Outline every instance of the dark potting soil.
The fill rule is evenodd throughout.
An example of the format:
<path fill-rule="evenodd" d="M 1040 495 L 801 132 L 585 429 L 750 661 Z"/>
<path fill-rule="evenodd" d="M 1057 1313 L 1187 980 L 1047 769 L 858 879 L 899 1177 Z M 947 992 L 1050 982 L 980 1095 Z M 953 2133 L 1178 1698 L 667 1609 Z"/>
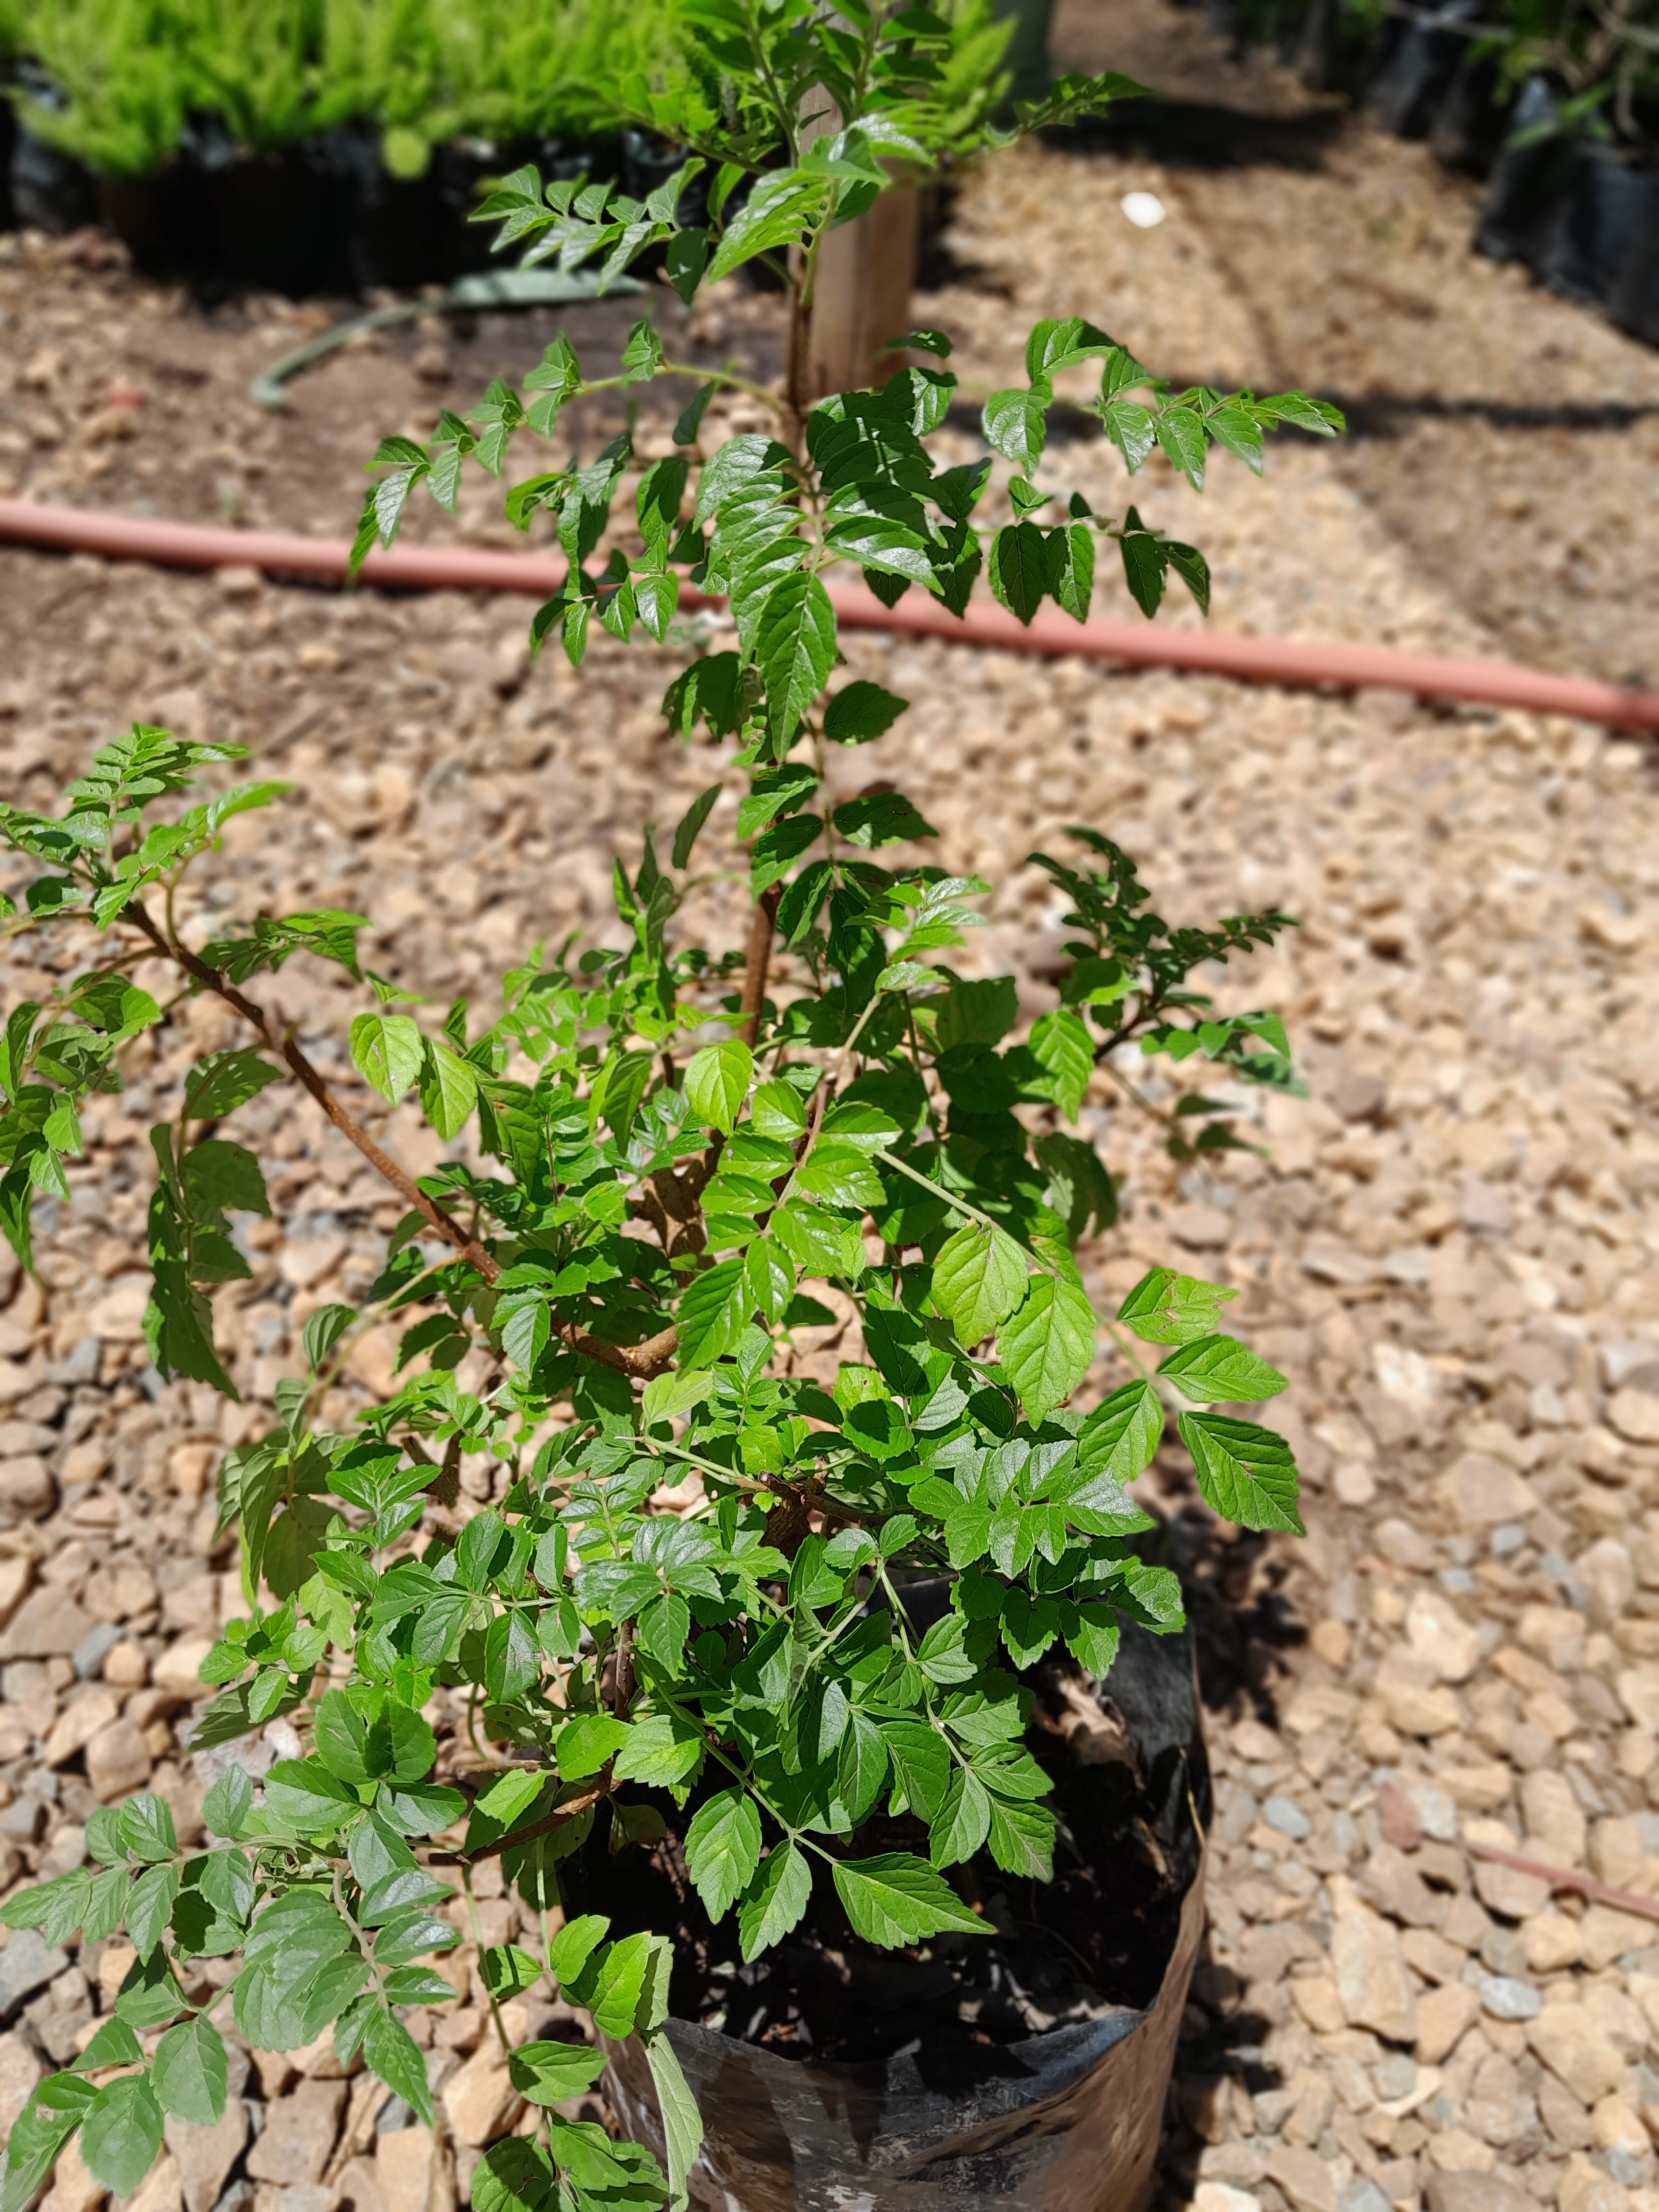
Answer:
<path fill-rule="evenodd" d="M 734 1917 L 713 1926 L 688 1881 L 678 1838 L 700 1800 L 720 1784 L 707 1781 L 683 1813 L 659 1792 L 653 1796 L 671 1831 L 663 1843 L 610 1856 L 597 1843 L 562 1866 L 568 1912 L 605 1912 L 618 1934 L 648 1929 L 672 1934 L 676 1948 L 669 2002 L 674 2015 L 800 2060 L 878 2061 L 912 2049 L 1003 2045 L 1127 2007 L 1142 2010 L 1158 1996 L 1175 1944 L 1182 1901 L 1196 1870 L 1209 1793 L 1191 1686 L 1191 1649 L 1185 1637 L 1158 1639 L 1129 1631 L 1117 1669 L 1097 1693 L 1068 1660 L 1042 1664 L 1025 1677 L 1036 1696 L 1026 1743 L 1054 1780 L 1050 1804 L 1060 1822 L 1053 1883 L 1007 1877 L 982 1853 L 948 1877 L 997 1931 L 993 1939 L 947 1936 L 901 1952 L 879 1948 L 854 1934 L 825 1869 L 818 1869 L 808 1915 L 792 1936 L 748 1966 L 741 1963 Z M 922 1825 L 908 1816 L 871 1819 L 860 1831 L 857 1856 L 927 1850 Z"/>

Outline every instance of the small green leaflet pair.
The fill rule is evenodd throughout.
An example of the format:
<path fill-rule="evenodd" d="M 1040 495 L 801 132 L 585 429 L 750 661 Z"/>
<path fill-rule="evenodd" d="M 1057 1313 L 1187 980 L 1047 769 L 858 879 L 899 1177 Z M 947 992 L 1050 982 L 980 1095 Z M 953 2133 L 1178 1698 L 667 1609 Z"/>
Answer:
<path fill-rule="evenodd" d="M 602 2212 L 629 2203 L 685 2212 L 687 2177 L 702 2142 L 702 2123 L 666 2029 L 672 1946 L 668 1937 L 643 1931 L 609 1940 L 610 1919 L 586 1913 L 567 1921 L 550 1943 L 544 1959 L 514 1943 L 485 1950 L 479 1962 L 485 1987 L 496 2002 L 521 1994 L 550 1974 L 566 1999 L 588 2011 L 603 2037 L 617 2042 L 637 2035 L 645 2051 L 659 2099 L 666 2154 L 666 2172 L 641 2146 L 614 2142 L 593 2124 L 566 2122 L 556 2110 L 593 2086 L 608 2063 L 607 2051 L 581 2043 L 550 2039 L 521 2045 L 508 2055 L 508 2075 L 520 2094 L 545 2114 L 546 2144 L 515 2136 L 489 2148 L 473 2183 L 475 2212 L 520 2212 L 543 2201 L 557 2176 L 568 2183 L 579 2206 Z M 507 1775 L 481 1799 L 477 1809 L 510 1821 L 512 1793 L 521 1791 L 524 1776 Z"/>
<path fill-rule="evenodd" d="M 1213 1321 L 1238 1292 L 1167 1268 L 1150 1272 L 1123 1301 L 1117 1317 L 1145 1341 L 1176 1347 L 1157 1370 L 1187 1396 L 1203 1401 L 1239 1401 L 1275 1395 L 1285 1387 L 1285 1378 L 1234 1339 L 1212 1333 Z M 1305 1534 L 1297 1509 L 1298 1478 L 1293 1455 L 1284 1438 L 1270 1428 L 1217 1414 L 1182 1413 L 1178 1415 L 1177 1429 L 1193 1459 L 1201 1495 L 1218 1515 L 1243 1527 Z"/>
<path fill-rule="evenodd" d="M 805 1852 L 793 1840 L 781 1841 L 763 1859 L 761 1817 L 750 1795 L 733 1788 L 705 1801 L 685 1833 L 686 1864 L 711 1919 L 719 1920 L 738 1902 L 742 1956 L 750 1961 L 792 1931 L 804 1915 L 811 1897 L 811 1870 Z M 835 1888 L 857 1934 L 878 1945 L 896 1948 L 945 1933 L 986 1935 L 994 1931 L 966 1906 L 939 1872 L 910 1853 L 890 1853 L 863 1860 L 830 1860 Z"/>

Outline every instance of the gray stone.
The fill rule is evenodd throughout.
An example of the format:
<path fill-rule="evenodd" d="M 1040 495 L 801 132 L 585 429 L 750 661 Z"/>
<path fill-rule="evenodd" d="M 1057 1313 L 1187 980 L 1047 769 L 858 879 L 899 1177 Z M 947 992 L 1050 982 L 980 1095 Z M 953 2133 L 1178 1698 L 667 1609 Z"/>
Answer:
<path fill-rule="evenodd" d="M 1502 1973 L 1484 1977 L 1478 1989 L 1484 2008 L 1496 2019 L 1516 2021 L 1534 2018 L 1542 2008 L 1541 1992 L 1528 1983 Z"/>
<path fill-rule="evenodd" d="M 0 1836 L 12 1841 L 31 1843 L 38 1840 L 47 1815 L 47 1808 L 39 1796 L 26 1795 L 15 1798 L 11 1804 L 0 1809 Z"/>
<path fill-rule="evenodd" d="M 1493 1923 L 1483 1932 L 1478 1954 L 1494 1978 L 1521 1981 L 1528 1969 L 1524 1941 L 1517 1929 Z"/>
<path fill-rule="evenodd" d="M 1392 2212 L 1390 2203 L 1373 2181 L 1363 2176 L 1356 2176 L 1337 2198 L 1337 2212 Z"/>
<path fill-rule="evenodd" d="M 121 1638 L 122 1631 L 116 1623 L 100 1620 L 71 1656 L 76 1676 L 85 1680 L 97 1673 L 106 1656 Z"/>
<path fill-rule="evenodd" d="M 34 2046 L 26 2033 L 20 2031 L 0 2036 L 0 2143 L 3 2143 L 14 2124 L 40 2082 L 45 2070 Z"/>
<path fill-rule="evenodd" d="M 1404 2052 L 1391 2052 L 1384 2055 L 1372 2068 L 1372 2076 L 1379 2100 L 1386 2102 L 1402 2099 L 1409 2095 L 1416 2086 L 1418 2076 L 1417 2062 Z"/>
<path fill-rule="evenodd" d="M 9 2017 L 23 2002 L 65 1970 L 70 1962 L 65 1951 L 47 1946 L 37 1929 L 12 1929 L 5 1949 L 0 1953 L 0 2017 Z"/>
<path fill-rule="evenodd" d="M 1274 1796 L 1267 1797 L 1262 1805 L 1262 1818 L 1267 1825 L 1292 1840 L 1298 1842 L 1306 1840 L 1311 1834 L 1311 1821 L 1301 1808 L 1287 1798 Z"/>
<path fill-rule="evenodd" d="M 47 1380 L 60 1386 L 71 1387 L 79 1383 L 95 1382 L 99 1370 L 102 1344 L 96 1336 L 82 1338 L 64 1358 L 48 1362 L 46 1370 Z"/>

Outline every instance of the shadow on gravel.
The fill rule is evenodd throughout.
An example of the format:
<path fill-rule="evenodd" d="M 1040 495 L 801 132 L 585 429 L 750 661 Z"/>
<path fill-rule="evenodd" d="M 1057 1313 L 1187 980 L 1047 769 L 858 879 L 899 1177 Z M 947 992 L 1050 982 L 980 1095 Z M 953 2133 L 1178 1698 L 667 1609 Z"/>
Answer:
<path fill-rule="evenodd" d="M 1058 149 L 1084 155 L 1137 156 L 1155 160 L 1168 167 L 1215 170 L 1238 167 L 1268 167 L 1309 172 L 1322 169 L 1329 149 L 1350 125 L 1350 111 L 1334 104 L 1287 116 L 1264 115 L 1210 102 L 1148 98 L 1125 101 L 1103 117 L 1043 133 L 1045 142 Z"/>
<path fill-rule="evenodd" d="M 1213 1962 L 1207 1936 L 1194 1972 L 1170 2087 L 1156 2201 L 1160 2212 L 1173 2212 L 1193 2203 L 1199 2180 L 1199 2162 L 1207 2141 L 1231 2134 L 1223 2100 L 1231 2095 L 1234 2083 L 1252 2097 L 1284 2087 L 1283 2075 L 1263 2056 L 1263 2045 L 1272 2024 L 1260 2014 L 1236 2009 L 1243 1987 L 1231 1970 Z"/>
<path fill-rule="evenodd" d="M 1288 1671 L 1287 1654 L 1306 1642 L 1307 1629 L 1285 1589 L 1289 1565 L 1268 1536 L 1218 1523 L 1197 1500 L 1178 1504 L 1165 1525 L 1163 1555 L 1181 1577 L 1196 1650 L 1201 1701 L 1207 1711 L 1241 1718 L 1245 1711 L 1267 1726 L 1276 1726 L 1278 1683 Z"/>
<path fill-rule="evenodd" d="M 1341 409 L 1346 416 L 1348 440 L 1389 440 L 1404 434 L 1413 422 L 1422 420 L 1480 421 L 1500 430 L 1620 433 L 1659 415 L 1659 403 L 1599 402 L 1521 403 L 1431 394 L 1414 395 L 1374 392 L 1358 398 L 1322 389 L 1320 395 Z"/>

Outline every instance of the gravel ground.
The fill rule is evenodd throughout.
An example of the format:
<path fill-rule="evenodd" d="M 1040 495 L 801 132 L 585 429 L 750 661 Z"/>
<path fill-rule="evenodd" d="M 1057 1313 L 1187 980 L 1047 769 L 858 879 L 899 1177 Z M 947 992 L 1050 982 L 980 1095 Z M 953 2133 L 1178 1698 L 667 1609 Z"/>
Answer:
<path fill-rule="evenodd" d="M 1615 736 L 1549 720 L 1299 695 L 860 637 L 848 657 L 917 703 L 879 762 L 940 828 L 943 857 L 1002 883 L 981 949 L 1039 1010 L 1053 905 L 1023 855 L 1086 820 L 1131 849 L 1172 918 L 1283 903 L 1304 921 L 1278 952 L 1218 979 L 1223 1001 L 1285 1012 L 1315 1094 L 1267 1110 L 1265 1158 L 1182 1170 L 1103 1086 L 1090 1109 L 1127 1190 L 1126 1225 L 1094 1258 L 1109 1290 L 1170 1254 L 1239 1288 L 1238 1327 L 1294 1378 L 1281 1415 L 1309 1477 L 1307 1541 L 1267 1545 L 1209 1522 L 1172 1465 L 1158 1476 L 1194 1582 L 1220 1784 L 1211 1867 L 1212 1941 L 1188 2008 L 1163 2202 L 1215 2212 L 1655 2210 L 1659 1957 L 1659 1052 L 1642 981 L 1659 946 L 1659 803 L 1648 752 Z M 312 796 L 232 831 L 213 917 L 329 902 L 380 918 L 376 963 L 436 1000 L 477 989 L 538 937 L 605 931 L 611 849 L 682 809 L 712 769 L 664 738 L 654 706 L 669 661 L 599 643 L 586 684 L 524 654 L 524 607 L 453 597 L 357 598 L 4 554 L 0 730 L 9 792 L 44 804 L 97 739 L 137 714 L 244 742 Z M 203 1778 L 179 1748 L 206 1641 L 240 1603 L 230 1547 L 210 1548 L 216 1451 L 259 1429 L 312 1307 L 361 1294 L 397 1212 L 344 1146 L 277 1091 L 262 1098 L 287 1241 L 255 1232 L 257 1277 L 221 1302 L 245 1405 L 150 1387 L 140 1334 L 146 1122 L 219 1017 L 181 1006 L 89 1128 L 91 1156 L 33 1282 L 0 1278 L 0 1881 L 76 1864 L 91 1805 L 148 1783 L 192 1821 Z M 317 318 L 263 301 L 204 319 L 88 247 L 0 240 L 0 471 L 39 495 L 340 529 L 355 507 L 354 465 L 381 429 L 414 424 L 540 347 L 525 322 L 401 335 L 307 378 L 280 424 L 245 404 L 246 377 Z M 1456 413 L 1404 419 L 1389 445 L 1286 446 L 1261 485 L 1224 464 L 1202 501 L 1149 470 L 1142 506 L 1212 552 L 1220 623 L 1469 651 L 1532 650 L 1610 675 L 1656 659 L 1641 626 L 1641 427 L 1553 430 L 1544 443 L 1627 579 L 1574 599 L 1534 540 L 1495 523 L 1493 480 L 1537 465 L 1538 440 Z M 1360 314 L 1309 263 L 1358 252 L 1378 177 L 1416 207 L 1448 204 L 1422 155 L 1362 135 L 1340 140 L 1323 173 L 1165 170 L 1146 156 L 1027 149 L 963 193 L 919 316 L 957 331 L 964 377 L 1003 381 L 1026 319 L 1074 305 L 1179 372 L 1321 385 L 1320 318 Z M 254 2054 L 221 2129 L 184 2136 L 142 2197 L 143 2211 L 442 2212 L 517 2104 L 483 2032 L 469 1947 L 453 1954 L 458 2004 L 423 2026 L 441 2117 L 436 2141 L 329 2053 Z M 1542 405 L 1653 404 L 1659 368 L 1594 321 L 1410 234 L 1438 328 L 1376 316 L 1440 378 L 1540 380 Z M 0 1954 L 0 2125 L 85 2042 L 125 1964 L 11 1937 Z M 741 292 L 708 308 L 686 343 L 766 361 L 769 306 Z M 271 992 L 312 1036 L 349 1003 L 292 969 Z M 1645 1913 L 1477 1856 L 1494 1845 L 1652 1903 Z M 71 2158 L 52 2189 L 52 2212 L 94 2212 L 99 2188 Z M 1130 184 L 1167 195 L 1171 221 L 1136 232 L 1117 210 Z M 44 953 L 27 937 L 5 946 L 4 999 L 23 995 Z M 738 941 L 741 917 L 717 884 L 702 916 L 719 943 Z M 1111 477 L 1097 447 L 1067 451 L 1085 488 Z M 389 1331 L 359 1352 L 358 1380 L 385 1371 Z M 515 1924 L 483 1880 L 484 1940 Z M 424 1166 L 414 1132 L 393 1115 L 387 1141 Z M 1241 210 L 1260 184 L 1267 214 L 1247 241 Z"/>

